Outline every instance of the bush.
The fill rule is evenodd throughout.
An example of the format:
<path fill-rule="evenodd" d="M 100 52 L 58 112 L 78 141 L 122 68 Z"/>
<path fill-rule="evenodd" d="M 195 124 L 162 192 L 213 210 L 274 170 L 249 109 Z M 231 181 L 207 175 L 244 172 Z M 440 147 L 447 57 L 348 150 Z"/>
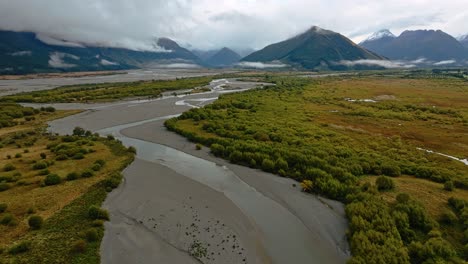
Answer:
<path fill-rule="evenodd" d="M 455 187 L 453 182 L 451 181 L 446 181 L 444 184 L 444 190 L 449 191 L 453 191 Z"/>
<path fill-rule="evenodd" d="M 88 229 L 85 233 L 85 237 L 88 242 L 93 242 L 97 241 L 99 237 L 98 238 L 98 233 L 95 228 L 92 228 Z"/>
<path fill-rule="evenodd" d="M 22 156 L 22 154 L 20 153 L 16 153 L 15 156 L 15 158 L 21 158 Z"/>
<path fill-rule="evenodd" d="M 302 181 L 300 185 L 301 185 L 302 191 L 307 192 L 313 191 L 312 190 L 313 186 L 313 182 L 310 180 L 305 180 L 303 181 Z"/>
<path fill-rule="evenodd" d="M 275 163 L 269 159 L 264 159 L 262 162 L 262 170 L 269 172 L 272 172 L 273 171 L 275 167 Z"/>
<path fill-rule="evenodd" d="M 93 176 L 94 174 L 92 171 L 88 170 L 83 172 L 82 171 L 81 177 L 85 178 L 89 178 Z"/>
<path fill-rule="evenodd" d="M 102 168 L 104 166 L 106 162 L 104 160 L 100 159 L 98 160 L 97 160 L 93 163 L 95 164 L 99 164 Z"/>
<path fill-rule="evenodd" d="M 88 216 L 90 219 L 97 220 L 95 219 L 109 220 L 109 215 L 107 211 L 98 207 L 93 205 L 94 206 L 89 207 L 88 212 Z"/>
<path fill-rule="evenodd" d="M 42 217 L 37 215 L 32 215 L 34 216 L 30 216 L 28 220 L 28 223 L 31 229 L 36 230 L 40 229 L 42 227 L 43 223 L 43 219 Z"/>
<path fill-rule="evenodd" d="M 132 146 L 128 147 L 127 151 L 131 153 L 136 154 L 137 152 L 136 148 Z"/>
<path fill-rule="evenodd" d="M 31 246 L 31 242 L 27 241 L 24 241 L 17 244 L 16 244 L 9 249 L 8 253 L 14 255 L 22 253 L 29 251 L 29 250 Z"/>
<path fill-rule="evenodd" d="M 376 181 L 376 185 L 378 190 L 380 191 L 384 191 L 393 190 L 395 187 L 393 180 L 389 177 L 385 176 L 379 176 Z"/>
<path fill-rule="evenodd" d="M 99 171 L 101 169 L 101 165 L 97 164 L 95 164 L 90 168 L 94 171 Z"/>
<path fill-rule="evenodd" d="M 450 210 L 448 210 L 443 213 L 441 218 L 442 222 L 446 223 L 447 224 L 453 224 L 457 222 L 458 220 L 457 216 Z"/>
<path fill-rule="evenodd" d="M 48 175 L 47 175 L 44 181 L 44 184 L 47 186 L 56 185 L 61 183 L 62 179 L 56 174 L 50 174 Z"/>
<path fill-rule="evenodd" d="M 95 220 L 92 222 L 92 226 L 97 227 L 103 227 L 104 225 L 104 221 L 98 219 L 96 220 Z"/>
<path fill-rule="evenodd" d="M 43 176 L 50 174 L 50 171 L 48 169 L 44 169 L 44 170 L 39 171 L 38 175 Z"/>
<path fill-rule="evenodd" d="M 0 213 L 1 213 L 5 212 L 8 207 L 9 206 L 5 203 L 0 203 Z"/>
<path fill-rule="evenodd" d="M 11 188 L 10 184 L 6 183 L 0 183 L 0 192 L 6 191 L 7 190 Z"/>
<path fill-rule="evenodd" d="M 77 179 L 79 178 L 79 174 L 75 172 L 70 172 L 72 173 L 68 173 L 66 177 L 66 178 L 68 181 L 72 181 Z"/>
<path fill-rule="evenodd" d="M 410 198 L 409 194 L 405 193 L 399 193 L 396 198 L 397 202 L 400 203 L 407 203 L 410 199 Z"/>
<path fill-rule="evenodd" d="M 76 136 L 83 136 L 85 134 L 85 130 L 83 128 L 79 127 L 75 127 L 73 130 L 73 135 Z"/>
<path fill-rule="evenodd" d="M 56 157 L 56 161 L 61 161 L 69 159 L 68 158 L 68 156 L 64 154 L 61 154 Z"/>
<path fill-rule="evenodd" d="M 36 170 L 40 170 L 45 169 L 49 166 L 48 165 L 46 162 L 42 161 L 41 161 L 39 162 L 38 162 L 33 165 L 33 169 Z"/>
<path fill-rule="evenodd" d="M 196 150 L 201 150 L 202 149 L 202 145 L 198 143 L 197 145 L 196 143 Z"/>
<path fill-rule="evenodd" d="M 4 171 L 7 172 L 15 170 L 16 168 L 14 165 L 10 164 L 6 164 L 3 168 Z"/>
<path fill-rule="evenodd" d="M 15 220 L 12 214 L 8 213 L 4 215 L 0 220 L 0 224 L 3 225 L 11 225 Z"/>
<path fill-rule="evenodd" d="M 108 134 L 107 139 L 113 141 L 111 140 L 115 140 L 115 137 L 111 135 L 109 135 Z"/>
<path fill-rule="evenodd" d="M 44 153 L 40 153 L 40 157 L 43 159 L 46 159 L 47 155 Z"/>
<path fill-rule="evenodd" d="M 79 239 L 81 240 L 78 240 L 72 244 L 71 251 L 73 253 L 84 253 L 86 250 L 87 245 L 85 240 Z"/>
<path fill-rule="evenodd" d="M 76 153 L 73 157 L 73 159 L 78 160 L 84 159 L 84 157 L 83 153 L 79 152 L 80 153 Z"/>

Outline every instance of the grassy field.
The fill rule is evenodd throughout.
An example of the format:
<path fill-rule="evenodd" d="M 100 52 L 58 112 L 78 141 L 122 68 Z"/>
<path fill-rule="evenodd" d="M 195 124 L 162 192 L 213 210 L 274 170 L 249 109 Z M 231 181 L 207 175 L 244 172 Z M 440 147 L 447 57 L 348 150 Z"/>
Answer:
<path fill-rule="evenodd" d="M 45 131 L 47 121 L 76 113 L 76 111 L 56 111 L 52 108 L 36 110 L 13 104 L 0 104 L 0 117 L 5 127 L 0 129 L 0 263 L 99 263 L 99 246 L 103 232 L 103 221 L 89 218 L 88 211 L 91 205 L 100 206 L 108 192 L 118 185 L 121 179 L 120 173 L 133 159 L 133 153 L 114 140 L 100 137 L 78 129 L 73 136 L 61 136 L 51 135 Z M 102 216 L 97 218 L 105 218 L 105 212 L 101 212 Z"/>
<path fill-rule="evenodd" d="M 213 78 L 211 77 L 198 77 L 196 78 L 187 78 L 175 80 L 161 80 L 115 83 L 90 84 L 66 86 L 57 88 L 51 90 L 23 93 L 2 97 L 1 96 L 0 101 L 7 102 L 49 103 L 84 102 L 99 102 L 114 101 L 131 97 L 140 97 L 155 98 L 160 97 L 163 92 L 195 88 L 208 85 Z"/>
<path fill-rule="evenodd" d="M 349 239 L 353 256 L 351 263 L 435 263 L 439 261 L 461 263 L 468 258 L 468 221 L 468 208 L 464 206 L 468 198 L 468 167 L 461 162 L 417 149 L 423 148 L 466 159 L 468 155 L 468 83 L 462 78 L 445 75 L 433 75 L 425 71 L 422 73 L 380 73 L 315 79 L 271 76 L 262 79 L 276 82 L 276 87 L 236 94 L 224 95 L 212 105 L 184 113 L 181 117 L 167 121 L 166 126 L 196 142 L 210 146 L 213 154 L 228 159 L 232 162 L 268 171 L 303 182 L 307 190 L 340 200 L 347 204 L 347 215 L 350 222 Z M 456 202 L 448 203 L 451 197 L 457 198 Z"/>

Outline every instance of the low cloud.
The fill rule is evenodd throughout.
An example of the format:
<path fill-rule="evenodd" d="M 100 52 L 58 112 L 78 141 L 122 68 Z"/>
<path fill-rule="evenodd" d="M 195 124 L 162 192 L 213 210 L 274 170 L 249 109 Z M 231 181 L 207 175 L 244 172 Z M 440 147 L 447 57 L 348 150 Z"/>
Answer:
<path fill-rule="evenodd" d="M 379 60 L 359 60 L 351 61 L 347 60 L 343 60 L 341 61 L 336 64 L 341 65 L 342 65 L 350 67 L 359 65 L 370 66 L 378 66 L 386 68 L 412 68 L 416 67 L 416 65 L 413 61 L 407 62 L 401 61 Z"/>
<path fill-rule="evenodd" d="M 445 61 L 440 61 L 433 64 L 435 66 L 439 66 L 448 65 L 456 63 L 456 60 L 443 60 Z"/>
<path fill-rule="evenodd" d="M 163 68 L 178 69 L 197 68 L 200 68 L 200 66 L 196 64 L 186 63 L 173 63 L 171 64 L 159 65 L 157 66 Z"/>
<path fill-rule="evenodd" d="M 105 59 L 101 59 L 100 64 L 106 66 L 111 66 L 118 65 L 120 64 L 116 62 L 112 62 Z"/>
<path fill-rule="evenodd" d="M 85 46 L 81 44 L 64 40 L 58 39 L 41 33 L 37 33 L 39 34 L 36 34 L 36 38 L 42 42 L 51 45 L 56 46 L 73 47 L 84 48 Z"/>
<path fill-rule="evenodd" d="M 48 62 L 49 66 L 55 68 L 69 68 L 76 67 L 77 65 L 65 62 L 64 59 L 67 58 L 73 59 L 75 60 L 79 60 L 80 58 L 76 56 L 69 54 L 57 52 L 55 52 L 50 54 L 50 58 Z"/>
<path fill-rule="evenodd" d="M 7 55 L 14 56 L 31 56 L 32 54 L 32 52 L 30 51 L 20 51 L 16 52 L 10 53 Z"/>
<path fill-rule="evenodd" d="M 281 63 L 277 62 L 275 63 L 271 63 L 253 62 L 241 62 L 236 64 L 238 67 L 245 68 L 265 69 L 270 68 L 281 68 L 288 67 L 288 65 Z"/>

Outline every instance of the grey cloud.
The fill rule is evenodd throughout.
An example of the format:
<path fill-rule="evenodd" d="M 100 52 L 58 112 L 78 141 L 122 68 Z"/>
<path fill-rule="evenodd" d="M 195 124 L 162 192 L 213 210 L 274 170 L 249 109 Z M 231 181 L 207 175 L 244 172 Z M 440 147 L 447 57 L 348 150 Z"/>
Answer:
<path fill-rule="evenodd" d="M 443 60 L 445 61 L 441 61 L 434 63 L 433 64 L 433 65 L 438 66 L 448 65 L 456 63 L 456 60 Z"/>
<path fill-rule="evenodd" d="M 377 60 L 362 60 L 350 61 L 344 60 L 339 62 L 336 64 L 347 66 L 365 65 L 368 66 L 378 66 L 386 68 L 411 68 L 416 67 L 416 65 L 410 62 L 411 63 L 401 61 L 397 61 Z"/>
<path fill-rule="evenodd" d="M 215 0 L 90 0 L 0 0 L 0 29 L 38 32 L 41 40 L 49 44 L 78 46 L 84 44 L 102 46 L 124 47 L 139 50 L 150 50 L 165 51 L 153 44 L 156 37 L 169 37 L 180 43 L 196 48 L 209 49 L 226 46 L 239 49 L 249 47 L 257 49 L 295 35 L 313 25 L 337 31 L 358 41 L 380 28 L 389 28 L 397 34 L 408 27 L 441 29 L 455 35 L 467 34 L 468 12 L 466 8 L 466 0 L 454 0 L 442 2 L 438 0 L 409 1 L 405 0 L 358 0 L 354 1 L 342 0 L 262 0 L 250 1 L 228 0 L 223 1 Z"/>

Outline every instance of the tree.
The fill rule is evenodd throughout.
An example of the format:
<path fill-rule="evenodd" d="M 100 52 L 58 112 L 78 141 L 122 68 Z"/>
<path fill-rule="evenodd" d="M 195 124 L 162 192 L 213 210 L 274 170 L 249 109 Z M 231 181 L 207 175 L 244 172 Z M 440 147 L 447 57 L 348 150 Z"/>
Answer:
<path fill-rule="evenodd" d="M 43 223 L 43 218 L 37 215 L 34 215 L 30 217 L 29 216 L 28 223 L 31 229 L 36 230 L 40 229 L 42 227 Z"/>
<path fill-rule="evenodd" d="M 83 128 L 79 127 L 75 127 L 73 130 L 73 135 L 78 136 L 83 136 L 85 134 L 85 130 Z"/>

